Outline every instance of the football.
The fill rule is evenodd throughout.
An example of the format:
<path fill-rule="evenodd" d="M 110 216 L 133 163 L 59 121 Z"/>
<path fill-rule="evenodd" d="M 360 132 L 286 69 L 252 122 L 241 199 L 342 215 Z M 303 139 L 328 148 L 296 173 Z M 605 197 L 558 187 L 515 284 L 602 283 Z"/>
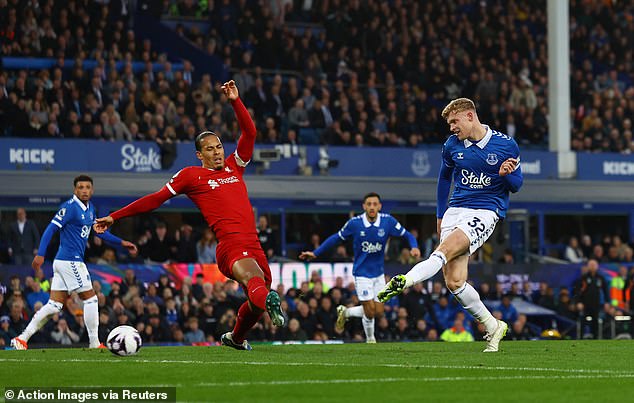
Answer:
<path fill-rule="evenodd" d="M 107 348 L 114 354 L 120 356 L 129 356 L 138 353 L 142 345 L 141 337 L 137 330 L 131 326 L 123 325 L 124 326 L 119 326 L 114 329 L 108 334 L 106 344 Z"/>

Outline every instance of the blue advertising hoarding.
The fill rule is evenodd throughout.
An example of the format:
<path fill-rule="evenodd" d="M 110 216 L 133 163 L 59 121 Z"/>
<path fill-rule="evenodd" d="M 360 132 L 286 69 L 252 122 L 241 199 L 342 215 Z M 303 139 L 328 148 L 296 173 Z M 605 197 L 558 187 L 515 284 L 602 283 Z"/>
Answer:
<path fill-rule="evenodd" d="M 161 156 L 159 147 L 154 142 L 113 142 L 89 140 L 48 140 L 12 138 L 0 139 L 0 170 L 112 172 L 147 173 L 173 173 L 186 166 L 201 164 L 196 157 L 193 143 L 178 143 L 177 148 L 177 157 L 173 165 L 164 170 L 161 166 Z M 440 164 L 440 148 L 437 146 L 425 148 L 374 148 L 332 147 L 327 147 L 327 154 L 331 161 L 336 161 L 336 166 L 331 166 L 328 172 L 330 176 L 365 176 L 411 178 L 436 178 Z M 536 151 L 527 151 L 522 153 L 522 169 L 526 178 L 543 179 L 553 179 L 557 177 L 557 158 L 555 153 Z M 267 163 L 270 165 L 262 172 L 272 175 L 297 175 L 299 171 L 299 154 L 297 148 L 284 145 L 270 146 L 256 144 L 257 148 L 265 149 L 278 148 L 282 156 L 280 161 Z M 306 150 L 306 164 L 313 168 L 314 176 L 319 173 L 320 147 L 315 145 L 307 145 Z M 236 144 L 225 144 L 226 153 L 233 152 Z M 254 173 L 259 164 L 255 163 L 249 165 L 248 172 Z"/>
<path fill-rule="evenodd" d="M 611 153 L 606 153 L 596 154 L 587 153 L 583 154 L 577 154 L 578 179 L 585 180 L 634 181 L 634 155 L 630 155 Z"/>

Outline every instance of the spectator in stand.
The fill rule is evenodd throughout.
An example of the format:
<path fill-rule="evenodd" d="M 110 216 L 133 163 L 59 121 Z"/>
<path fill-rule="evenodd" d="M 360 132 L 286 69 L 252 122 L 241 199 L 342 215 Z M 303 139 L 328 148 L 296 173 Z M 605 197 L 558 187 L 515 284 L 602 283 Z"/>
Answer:
<path fill-rule="evenodd" d="M 580 248 L 582 252 L 582 255 L 584 259 L 585 260 L 589 259 L 592 255 L 593 251 L 593 246 L 591 237 L 587 234 L 583 234 L 581 238 L 581 243 Z"/>
<path fill-rule="evenodd" d="M 506 293 L 502 298 L 501 303 L 496 308 L 497 311 L 501 312 L 502 316 L 502 320 L 508 323 L 514 323 L 518 317 L 518 313 L 516 309 L 512 304 L 511 295 Z"/>
<path fill-rule="evenodd" d="M 201 343 L 206 341 L 204 332 L 199 328 L 199 319 L 196 317 L 190 317 L 187 322 L 189 330 L 184 334 L 184 342 L 189 343 Z"/>
<path fill-rule="evenodd" d="M 206 227 L 201 238 L 196 244 L 196 248 L 198 259 L 197 258 L 198 263 L 216 263 L 216 255 L 217 241 L 215 235 L 211 229 L 207 228 Z"/>
<path fill-rule="evenodd" d="M 444 330 L 440 337 L 441 340 L 449 342 L 469 342 L 474 341 L 473 335 L 466 330 L 464 325 L 465 317 L 465 313 L 461 311 L 457 313 L 455 318 L 453 322 L 453 326 Z"/>
<path fill-rule="evenodd" d="M 176 251 L 176 244 L 174 239 L 168 235 L 166 223 L 160 222 L 156 224 L 154 231 L 148 231 L 143 240 L 144 242 L 139 241 L 141 255 L 145 257 L 150 263 L 165 263 L 171 261 Z"/>
<path fill-rule="evenodd" d="M 175 261 L 183 263 L 194 263 L 198 261 L 197 244 L 194 238 L 192 225 L 184 224 L 175 233 L 176 248 Z"/>
<path fill-rule="evenodd" d="M 264 250 L 269 260 L 274 256 L 278 254 L 277 247 L 277 239 L 278 237 L 276 231 L 272 229 L 269 225 L 267 216 L 261 215 L 258 219 L 258 224 L 256 228 L 259 240 L 263 250 Z"/>
<path fill-rule="evenodd" d="M 27 215 L 24 208 L 18 208 L 16 212 L 16 221 L 10 225 L 9 242 L 9 254 L 13 259 L 13 263 L 17 265 L 30 265 L 37 251 L 40 240 L 40 234 L 34 222 L 27 219 Z"/>

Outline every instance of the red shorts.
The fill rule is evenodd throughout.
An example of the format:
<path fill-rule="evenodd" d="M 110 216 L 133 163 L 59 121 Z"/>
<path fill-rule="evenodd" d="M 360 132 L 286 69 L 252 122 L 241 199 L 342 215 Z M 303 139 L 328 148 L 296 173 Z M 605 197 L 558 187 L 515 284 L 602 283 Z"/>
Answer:
<path fill-rule="evenodd" d="M 254 259 L 262 270 L 263 271 L 266 285 L 270 287 L 272 281 L 271 272 L 266 256 L 258 242 L 255 244 L 247 244 L 239 245 L 230 241 L 228 242 L 222 242 L 218 244 L 216 252 L 218 266 L 221 273 L 227 277 L 236 280 L 233 276 L 233 265 L 241 259 L 250 258 Z"/>

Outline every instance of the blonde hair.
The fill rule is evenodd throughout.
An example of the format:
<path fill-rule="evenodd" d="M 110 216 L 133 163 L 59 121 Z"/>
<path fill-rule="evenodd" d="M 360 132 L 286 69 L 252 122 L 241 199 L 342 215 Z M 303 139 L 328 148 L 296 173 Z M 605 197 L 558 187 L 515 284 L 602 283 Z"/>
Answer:
<path fill-rule="evenodd" d="M 471 110 L 475 112 L 476 108 L 474 103 L 471 99 L 465 98 L 458 98 L 451 101 L 442 111 L 441 116 L 446 120 L 451 113 L 455 112 L 457 113 Z"/>

